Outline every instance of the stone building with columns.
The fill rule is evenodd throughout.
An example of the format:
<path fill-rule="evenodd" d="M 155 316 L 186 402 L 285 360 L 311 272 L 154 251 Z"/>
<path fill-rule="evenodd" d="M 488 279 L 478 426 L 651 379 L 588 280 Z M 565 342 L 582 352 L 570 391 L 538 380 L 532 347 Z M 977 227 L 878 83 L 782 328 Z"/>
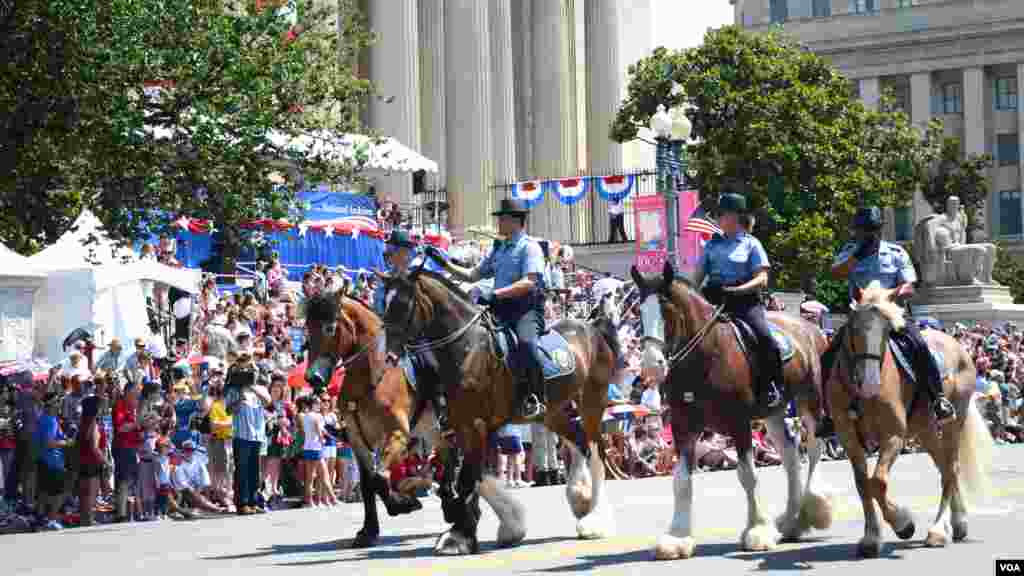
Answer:
<path fill-rule="evenodd" d="M 650 52 L 651 0 L 630 1 L 629 5 L 616 0 L 362 0 L 362 7 L 378 39 L 358 67 L 376 85 L 381 97 L 369 102 L 367 124 L 438 162 L 440 171 L 432 185 L 447 190 L 449 230 L 457 237 L 468 227 L 494 224 L 489 214 L 500 194 L 495 185 L 519 180 L 574 176 L 583 171 L 600 175 L 653 164 L 652 152 L 633 153 L 608 139 L 609 127 L 623 93 L 627 65 Z M 530 233 L 561 241 L 570 211 L 552 198 L 532 210 Z M 413 203 L 413 181 L 409 175 L 391 175 L 375 183 L 377 189 L 397 202 Z M 595 228 L 607 227 L 607 216 L 593 219 Z"/>
<path fill-rule="evenodd" d="M 764 30 L 778 24 L 815 52 L 826 57 L 848 77 L 855 81 L 861 97 L 868 105 L 877 105 L 879 95 L 887 88 L 893 89 L 897 106 L 905 110 L 913 122 L 922 126 L 932 118 L 942 118 L 947 134 L 960 137 L 964 153 L 990 153 L 996 161 L 990 175 L 991 193 L 986 209 L 986 235 L 993 240 L 1005 240 L 1014 252 L 1024 251 L 1024 206 L 1021 193 L 1024 188 L 1021 154 L 1024 147 L 1024 109 L 1019 102 L 1019 89 L 1024 83 L 1024 0 L 730 0 L 735 10 L 735 23 L 750 30 Z M 894 210 L 888 219 L 888 235 L 899 241 L 910 241 L 914 224 L 932 211 L 918 193 L 912 207 Z"/>

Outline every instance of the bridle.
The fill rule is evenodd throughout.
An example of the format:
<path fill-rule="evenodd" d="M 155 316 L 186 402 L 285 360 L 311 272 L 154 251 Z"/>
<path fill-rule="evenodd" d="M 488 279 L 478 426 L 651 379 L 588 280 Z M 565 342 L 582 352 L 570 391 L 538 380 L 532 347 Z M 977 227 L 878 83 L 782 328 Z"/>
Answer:
<path fill-rule="evenodd" d="M 724 312 L 724 303 L 714 308 L 712 315 L 696 333 L 688 340 L 680 345 L 674 352 L 670 354 L 666 360 L 667 364 L 667 371 L 666 376 L 680 363 L 690 355 L 703 341 L 712 328 L 718 321 Z M 663 303 L 670 299 L 664 294 L 658 293 L 659 302 Z M 649 340 L 654 338 L 644 336 L 644 340 Z"/>
<path fill-rule="evenodd" d="M 419 339 L 415 342 L 403 345 L 403 349 L 406 354 L 417 354 L 442 349 L 458 341 L 487 314 L 487 309 L 483 308 L 466 323 L 452 333 L 442 337 L 433 339 L 425 338 Z M 403 326 L 412 327 L 417 308 L 417 301 L 413 297 L 410 303 L 408 315 Z M 415 291 L 417 285 L 419 272 L 423 267 L 422 263 L 409 277 Z"/>

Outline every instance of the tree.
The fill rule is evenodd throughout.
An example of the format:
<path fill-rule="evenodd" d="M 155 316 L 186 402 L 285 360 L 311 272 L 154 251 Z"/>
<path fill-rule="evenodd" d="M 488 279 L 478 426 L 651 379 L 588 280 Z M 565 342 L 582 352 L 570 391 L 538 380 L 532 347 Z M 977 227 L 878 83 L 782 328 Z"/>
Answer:
<path fill-rule="evenodd" d="M 988 172 L 993 166 L 992 156 L 972 154 L 965 158 L 961 152 L 960 138 L 944 136 L 941 123 L 935 122 L 930 127 L 928 137 L 931 141 L 938 142 L 940 147 L 939 157 L 934 163 L 932 169 L 928 172 L 921 188 L 924 197 L 935 212 L 941 213 L 945 212 L 946 200 L 951 196 L 958 196 L 967 216 L 967 232 L 969 239 L 975 230 L 984 230 L 984 219 L 982 215 L 982 209 L 990 191 Z"/>
<path fill-rule="evenodd" d="M 692 124 L 695 143 L 688 146 L 689 160 L 703 198 L 715 197 L 727 187 L 740 188 L 763 215 L 755 230 L 776 262 L 773 282 L 780 288 L 798 288 L 803 280 L 827 269 L 835 250 L 844 241 L 850 217 L 859 205 L 870 203 L 885 206 L 905 205 L 936 154 L 902 113 L 881 105 L 878 111 L 865 108 L 852 94 L 850 83 L 818 56 L 806 50 L 778 30 L 755 34 L 731 26 L 708 32 L 701 46 L 677 52 L 658 47 L 653 54 L 630 67 L 628 92 L 611 127 L 611 137 L 620 143 L 634 139 L 662 103 L 668 108 L 688 106 L 686 113 Z"/>
<path fill-rule="evenodd" d="M 1016 304 L 1024 304 L 1024 266 L 1007 251 L 1007 246 L 1003 243 L 997 243 L 997 256 L 993 271 L 993 278 L 999 283 L 1009 288 Z"/>
<path fill-rule="evenodd" d="M 343 156 L 322 145 L 349 133 L 364 132 L 358 111 L 372 90 L 368 81 L 355 77 L 353 58 L 372 40 L 351 0 L 339 0 L 337 9 L 314 0 L 283 0 L 241 3 L 230 0 L 25 0 L 0 7 L 0 45 L 7 58 L 0 86 L 4 131 L 0 173 L 0 218 L 5 244 L 28 253 L 57 238 L 83 207 L 94 211 L 114 238 L 131 242 L 168 229 L 179 214 L 209 220 L 234 240 L 240 223 L 251 218 L 298 218 L 302 211 L 293 191 L 305 181 L 335 184 L 351 181 L 367 158 L 365 146 Z M 295 151 L 301 140 L 310 144 L 302 154 Z"/>

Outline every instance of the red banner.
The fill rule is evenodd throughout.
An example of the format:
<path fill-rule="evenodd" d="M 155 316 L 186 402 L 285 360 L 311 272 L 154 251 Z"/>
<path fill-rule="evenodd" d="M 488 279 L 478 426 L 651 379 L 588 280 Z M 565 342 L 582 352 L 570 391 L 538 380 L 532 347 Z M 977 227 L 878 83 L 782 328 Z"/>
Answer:
<path fill-rule="evenodd" d="M 664 198 L 658 195 L 636 197 L 634 201 L 636 240 L 636 251 L 635 265 L 640 272 L 656 272 L 660 271 L 667 256 L 667 222 Z"/>
<path fill-rule="evenodd" d="M 698 206 L 699 200 L 699 193 L 694 190 L 680 192 L 677 198 L 678 213 L 677 224 L 678 231 L 677 250 L 677 263 L 679 270 L 688 273 L 692 273 L 699 262 L 703 252 L 704 237 L 698 232 L 687 231 L 686 224 Z"/>

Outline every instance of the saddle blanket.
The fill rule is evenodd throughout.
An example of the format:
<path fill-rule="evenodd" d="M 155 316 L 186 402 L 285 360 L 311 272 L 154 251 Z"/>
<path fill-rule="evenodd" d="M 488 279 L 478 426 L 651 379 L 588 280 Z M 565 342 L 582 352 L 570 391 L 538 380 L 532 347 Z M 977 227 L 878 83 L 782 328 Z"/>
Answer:
<path fill-rule="evenodd" d="M 890 339 L 888 344 L 902 376 L 911 384 L 916 384 L 916 376 L 913 369 L 913 362 L 908 358 L 909 350 L 906 355 L 898 344 L 896 340 Z M 946 367 L 944 353 L 929 347 L 929 351 L 937 365 L 940 367 L 940 373 L 945 377 L 951 370 Z"/>
<path fill-rule="evenodd" d="M 574 354 L 570 351 L 568 342 L 559 332 L 549 330 L 538 338 L 539 363 L 542 369 L 545 380 L 551 380 L 573 374 L 576 369 L 576 362 Z M 496 335 L 497 346 L 510 369 L 517 370 L 515 356 L 512 352 L 518 348 L 518 339 L 514 331 L 506 329 L 500 329 Z"/>
<path fill-rule="evenodd" d="M 768 322 L 769 328 L 778 348 L 780 352 L 782 362 L 785 363 L 790 360 L 795 356 L 795 348 L 792 341 L 789 336 L 782 331 L 778 326 L 771 322 Z M 739 341 L 744 348 L 744 352 L 749 354 L 749 351 L 755 348 L 756 340 L 756 336 L 751 328 L 744 321 L 737 319 L 732 319 L 731 323 Z"/>

